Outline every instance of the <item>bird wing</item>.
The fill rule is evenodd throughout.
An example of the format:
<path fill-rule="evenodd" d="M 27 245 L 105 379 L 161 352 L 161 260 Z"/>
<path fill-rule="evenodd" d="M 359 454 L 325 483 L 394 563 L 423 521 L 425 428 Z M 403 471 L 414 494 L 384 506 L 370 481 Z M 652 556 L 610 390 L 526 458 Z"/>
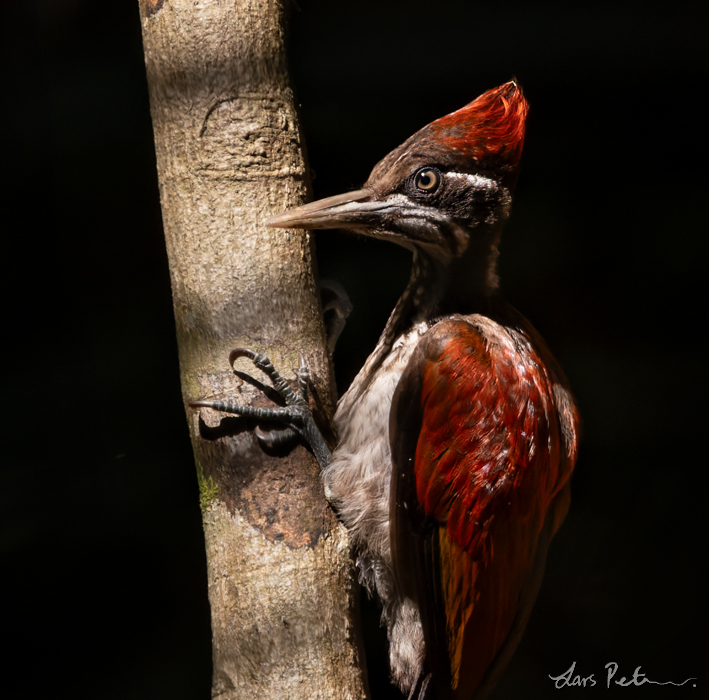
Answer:
<path fill-rule="evenodd" d="M 549 539 L 562 520 L 568 505 L 568 489 L 564 488 L 573 465 L 560 439 L 565 429 L 559 422 L 554 396 L 554 375 L 545 369 L 546 349 L 536 350 L 528 334 L 518 327 L 508 327 L 478 315 L 448 318 L 436 324 L 421 339 L 397 387 L 392 404 L 390 431 L 393 464 L 390 524 L 394 570 L 400 592 L 418 602 L 426 644 L 426 664 L 437 679 L 438 694 L 451 687 L 453 698 L 469 698 L 502 657 L 510 657 L 536 596 Z"/>

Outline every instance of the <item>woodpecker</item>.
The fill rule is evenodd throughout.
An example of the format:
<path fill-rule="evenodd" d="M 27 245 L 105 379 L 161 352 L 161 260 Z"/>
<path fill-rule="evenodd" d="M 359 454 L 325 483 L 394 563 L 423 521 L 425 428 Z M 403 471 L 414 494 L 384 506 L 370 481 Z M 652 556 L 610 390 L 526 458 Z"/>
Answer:
<path fill-rule="evenodd" d="M 541 583 L 549 543 L 565 516 L 569 505 L 569 481 L 577 456 L 578 415 L 567 381 L 541 337 L 521 314 L 502 300 L 496 270 L 498 244 L 518 175 L 528 104 L 514 80 L 485 93 L 466 106 L 423 127 L 376 165 L 362 189 L 295 208 L 267 221 L 269 226 L 306 229 L 341 228 L 403 245 L 413 253 L 411 277 L 374 350 L 338 404 L 334 420 L 338 438 L 332 454 L 315 425 L 307 403 L 307 370 L 301 369 L 299 388 L 293 392 L 265 356 L 243 349 L 233 351 L 230 361 L 245 355 L 271 377 L 287 406 L 272 411 L 197 400 L 192 405 L 283 422 L 286 435 L 298 434 L 311 445 L 323 469 L 324 490 L 350 532 L 361 582 L 381 600 L 388 634 L 391 678 L 410 699 L 463 700 L 485 698 L 508 662 L 522 634 Z"/>

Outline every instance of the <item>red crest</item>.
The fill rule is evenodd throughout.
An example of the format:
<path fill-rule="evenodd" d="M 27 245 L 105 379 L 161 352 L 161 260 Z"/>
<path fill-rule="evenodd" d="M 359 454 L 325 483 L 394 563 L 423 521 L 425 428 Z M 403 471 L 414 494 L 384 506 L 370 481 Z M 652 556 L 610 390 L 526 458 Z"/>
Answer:
<path fill-rule="evenodd" d="M 519 86 L 514 80 L 501 86 L 486 92 L 464 107 L 431 123 L 429 128 L 436 139 L 467 157 L 472 157 L 483 168 L 495 169 L 501 166 L 511 169 L 516 168 L 520 159 L 523 145 L 528 104 Z"/>

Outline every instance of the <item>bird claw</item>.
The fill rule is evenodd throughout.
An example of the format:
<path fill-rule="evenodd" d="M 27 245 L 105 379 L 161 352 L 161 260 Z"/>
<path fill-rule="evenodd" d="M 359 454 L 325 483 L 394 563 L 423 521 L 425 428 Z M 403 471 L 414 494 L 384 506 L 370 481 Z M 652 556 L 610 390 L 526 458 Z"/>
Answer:
<path fill-rule="evenodd" d="M 261 444 L 271 449 L 276 448 L 289 443 L 298 437 L 298 433 L 294 429 L 287 427 L 279 429 L 264 430 L 258 426 L 254 429 L 254 433 Z"/>
<path fill-rule="evenodd" d="M 346 320 L 353 308 L 353 306 L 345 289 L 341 284 L 333 280 L 320 280 L 320 284 L 321 290 L 326 290 L 332 294 L 333 298 L 327 303 L 323 303 L 323 314 L 325 321 L 327 332 L 327 339 L 328 349 L 331 355 L 334 351 L 336 343 L 346 324 Z"/>
<path fill-rule="evenodd" d="M 331 461 L 331 454 L 315 422 L 308 400 L 309 375 L 303 354 L 300 352 L 300 368 L 295 372 L 298 387 L 295 391 L 275 368 L 268 357 L 246 348 L 236 348 L 230 352 L 229 361 L 232 368 L 237 358 L 246 357 L 271 380 L 272 385 L 286 403 L 285 407 L 263 408 L 230 404 L 219 401 L 194 400 L 188 404 L 193 408 L 205 408 L 263 421 L 273 421 L 282 423 L 284 427 L 280 429 L 264 430 L 259 427 L 253 430 L 258 440 L 267 447 L 273 447 L 285 444 L 297 436 L 310 445 L 322 469 Z"/>
<path fill-rule="evenodd" d="M 292 406 L 304 404 L 308 405 L 308 396 L 307 396 L 309 376 L 302 353 L 300 355 L 300 361 L 301 365 L 299 371 L 295 372 L 298 383 L 298 392 L 294 392 L 288 383 L 275 368 L 269 358 L 264 355 L 245 348 L 236 348 L 229 353 L 229 364 L 233 367 L 236 360 L 242 357 L 250 359 L 256 367 L 268 376 L 276 390 L 286 402 L 286 406 Z"/>

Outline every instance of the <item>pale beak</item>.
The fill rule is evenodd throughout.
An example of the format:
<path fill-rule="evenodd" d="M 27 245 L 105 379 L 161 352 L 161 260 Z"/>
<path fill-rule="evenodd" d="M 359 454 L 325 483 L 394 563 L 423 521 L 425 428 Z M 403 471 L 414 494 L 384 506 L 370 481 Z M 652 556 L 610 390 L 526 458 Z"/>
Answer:
<path fill-rule="evenodd" d="M 291 209 L 265 221 L 266 226 L 282 228 L 321 229 L 330 228 L 367 229 L 378 224 L 381 220 L 381 216 L 384 210 L 390 209 L 390 205 L 375 199 L 372 190 L 362 189 L 351 192 L 330 197 Z"/>

